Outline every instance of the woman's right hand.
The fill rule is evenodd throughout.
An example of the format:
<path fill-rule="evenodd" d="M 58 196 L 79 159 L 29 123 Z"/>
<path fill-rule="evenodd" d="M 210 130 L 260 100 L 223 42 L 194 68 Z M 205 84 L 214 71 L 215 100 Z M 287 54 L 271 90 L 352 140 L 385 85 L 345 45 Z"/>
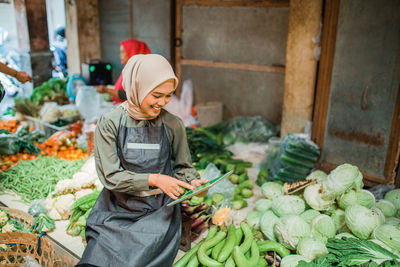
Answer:
<path fill-rule="evenodd" d="M 162 190 L 165 193 L 170 197 L 175 200 L 176 199 L 182 194 L 184 193 L 184 190 L 180 187 L 182 187 L 186 188 L 190 190 L 194 190 L 196 188 L 195 187 L 189 184 L 167 175 L 157 174 L 150 174 L 148 180 L 149 186 L 155 186 Z"/>
<path fill-rule="evenodd" d="M 105 85 L 96 85 L 95 87 L 97 92 L 102 94 L 105 93 L 106 93 L 106 89 L 107 89 Z"/>

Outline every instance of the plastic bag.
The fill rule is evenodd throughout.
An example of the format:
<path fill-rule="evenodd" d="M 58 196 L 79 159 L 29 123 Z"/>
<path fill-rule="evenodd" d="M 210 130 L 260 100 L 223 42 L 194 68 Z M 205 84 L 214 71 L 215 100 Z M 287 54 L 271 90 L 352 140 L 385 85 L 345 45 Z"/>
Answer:
<path fill-rule="evenodd" d="M 28 212 L 29 214 L 35 217 L 42 213 L 46 214 L 47 213 L 46 204 L 44 199 L 37 199 L 33 201 L 28 210 Z"/>
<path fill-rule="evenodd" d="M 228 180 L 230 179 L 221 179 L 223 180 L 219 182 L 208 190 L 207 197 L 212 198 L 213 194 L 216 193 L 220 193 L 224 195 L 225 199 L 229 199 L 229 200 L 233 199 L 234 191 L 235 186 Z M 213 163 L 209 163 L 206 168 L 202 173 L 201 175 L 201 179 L 210 180 L 214 179 L 222 175 L 220 171 Z"/>
<path fill-rule="evenodd" d="M 20 266 L 23 267 L 41 267 L 41 266 L 32 256 L 28 255 L 24 257 L 24 263 Z"/>
<path fill-rule="evenodd" d="M 42 107 L 39 113 L 40 116 L 43 121 L 48 122 L 52 122 L 56 120 L 60 117 L 62 116 L 62 114 L 59 109 L 59 107 L 56 102 L 46 102 Z"/>
<path fill-rule="evenodd" d="M 392 184 L 381 184 L 379 185 L 378 185 L 368 189 L 368 191 L 369 191 L 374 195 L 376 200 L 378 200 L 383 199 L 386 193 L 394 189 L 396 187 Z"/>
<path fill-rule="evenodd" d="M 256 117 L 236 117 L 231 119 L 224 123 L 224 134 L 223 141 L 225 145 L 230 145 L 237 142 L 247 143 L 252 142 L 257 142 L 266 143 L 270 137 L 278 135 L 277 134 L 276 126 L 266 119 L 258 116 Z"/>
<path fill-rule="evenodd" d="M 93 86 L 79 86 L 78 89 L 75 102 L 79 112 L 85 120 L 85 123 L 92 123 L 96 122 L 100 115 L 101 97 Z"/>
<path fill-rule="evenodd" d="M 272 180 L 279 180 L 285 182 L 292 182 L 300 180 L 304 180 L 311 171 L 318 159 L 320 154 L 320 148 L 304 134 L 287 134 L 281 142 L 279 153 L 273 163 L 269 178 Z"/>

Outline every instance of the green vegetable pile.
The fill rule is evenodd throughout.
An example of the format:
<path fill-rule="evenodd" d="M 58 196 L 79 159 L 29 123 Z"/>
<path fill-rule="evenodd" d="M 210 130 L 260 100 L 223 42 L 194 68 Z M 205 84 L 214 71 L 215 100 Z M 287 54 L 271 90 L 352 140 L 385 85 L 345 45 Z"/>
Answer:
<path fill-rule="evenodd" d="M 67 80 L 62 79 L 58 78 L 52 78 L 39 86 L 34 88 L 33 92 L 30 98 L 30 100 L 38 105 L 42 105 L 45 102 L 51 101 L 52 102 L 56 102 L 60 105 L 67 104 L 68 102 L 68 96 L 66 93 L 66 88 Z"/>
<path fill-rule="evenodd" d="M 234 174 L 230 175 L 229 178 L 232 183 L 238 185 L 236 188 L 234 193 L 233 208 L 238 210 L 246 207 L 248 202 L 244 199 L 253 196 L 253 191 L 254 183 L 249 179 L 246 168 L 252 167 L 252 163 L 244 161 L 240 159 L 233 159 L 231 152 L 224 149 L 224 145 L 222 140 L 223 136 L 222 129 L 218 128 L 218 126 L 214 126 L 209 128 L 201 128 L 187 129 L 188 142 L 192 157 L 193 165 L 197 170 L 202 170 L 206 168 L 209 163 L 213 163 L 222 172 L 227 172 L 234 169 Z"/>
<path fill-rule="evenodd" d="M 0 155 L 12 155 L 16 154 L 25 150 L 29 154 L 36 154 L 40 152 L 40 149 L 33 144 L 37 142 L 41 143 L 45 141 L 46 137 L 44 132 L 39 130 L 35 130 L 31 132 L 29 130 L 29 126 L 19 126 L 19 127 L 14 134 L 8 133 L 4 130 L 0 134 Z"/>
<path fill-rule="evenodd" d="M 72 205 L 70 209 L 74 211 L 70 217 L 70 222 L 66 229 L 68 234 L 73 235 L 71 236 L 76 236 L 80 235 L 84 241 L 85 238 L 86 221 L 100 193 L 99 191 L 94 191 L 94 192 L 84 196 L 76 200 Z"/>
<path fill-rule="evenodd" d="M 354 238 L 345 238 L 339 239 L 334 238 L 328 240 L 327 246 L 329 254 L 314 260 L 311 262 L 300 261 L 298 267 L 319 267 L 342 266 L 400 266 L 400 257 L 377 244 L 368 240 L 362 240 Z"/>
<path fill-rule="evenodd" d="M 53 191 L 58 181 L 65 179 L 71 179 L 73 175 L 81 168 L 85 161 L 84 160 L 70 161 L 53 157 L 39 157 L 35 160 L 23 161 L 7 170 L 6 172 L 0 172 L 0 187 L 13 190 L 16 193 L 21 197 L 23 201 L 28 203 L 32 200 L 37 199 L 45 199 L 49 193 Z"/>
<path fill-rule="evenodd" d="M 200 242 L 190 250 L 179 260 L 172 267 L 197 266 L 200 264 L 203 266 L 220 267 L 224 266 L 253 267 L 262 267 L 267 266 L 268 262 L 265 258 L 268 252 L 280 253 L 280 257 L 284 257 L 290 254 L 290 251 L 280 244 L 273 241 L 258 241 L 258 236 L 246 222 L 242 222 L 239 229 L 233 225 L 229 225 L 228 229 L 224 228 L 219 229 L 215 226 L 211 227 L 206 238 Z"/>
<path fill-rule="evenodd" d="M 389 191 L 382 200 L 376 201 L 374 195 L 363 187 L 362 174 L 357 167 L 350 164 L 342 164 L 327 174 L 318 170 L 311 173 L 307 178 L 317 182 L 292 195 L 285 195 L 283 185 L 277 182 L 265 182 L 260 189 L 264 197 L 256 202 L 256 210 L 251 211 L 247 214 L 246 221 L 255 229 L 259 228 L 267 240 L 278 242 L 294 253 L 283 258 L 280 267 L 296 266 L 303 260 L 302 266 L 379 266 L 400 266 L 399 258 L 400 254 L 400 189 Z"/>

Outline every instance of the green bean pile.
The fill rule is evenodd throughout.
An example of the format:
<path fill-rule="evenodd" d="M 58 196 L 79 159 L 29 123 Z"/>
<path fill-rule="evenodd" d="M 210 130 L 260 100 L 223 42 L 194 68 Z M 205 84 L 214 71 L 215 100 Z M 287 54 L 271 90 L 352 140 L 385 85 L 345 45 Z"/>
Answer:
<path fill-rule="evenodd" d="M 59 159 L 55 157 L 38 157 L 36 160 L 22 161 L 5 172 L 0 172 L 0 190 L 4 192 L 4 189 L 11 189 L 21 197 L 22 201 L 28 203 L 32 200 L 37 199 L 45 199 L 49 193 L 53 191 L 58 181 L 65 179 L 70 179 L 82 167 L 86 160 L 67 161 L 63 159 Z"/>

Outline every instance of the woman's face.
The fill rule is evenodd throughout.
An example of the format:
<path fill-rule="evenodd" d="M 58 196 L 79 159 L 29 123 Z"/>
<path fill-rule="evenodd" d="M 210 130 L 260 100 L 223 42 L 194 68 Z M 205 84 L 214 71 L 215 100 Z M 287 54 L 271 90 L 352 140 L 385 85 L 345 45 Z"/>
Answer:
<path fill-rule="evenodd" d="M 166 81 L 151 91 L 143 100 L 140 107 L 142 112 L 152 117 L 158 116 L 162 108 L 170 101 L 171 97 L 175 90 L 174 85 L 174 81 L 175 80 L 171 79 Z"/>
<path fill-rule="evenodd" d="M 121 44 L 120 49 L 120 59 L 122 64 L 125 65 L 129 59 L 127 54 L 123 46 Z"/>

